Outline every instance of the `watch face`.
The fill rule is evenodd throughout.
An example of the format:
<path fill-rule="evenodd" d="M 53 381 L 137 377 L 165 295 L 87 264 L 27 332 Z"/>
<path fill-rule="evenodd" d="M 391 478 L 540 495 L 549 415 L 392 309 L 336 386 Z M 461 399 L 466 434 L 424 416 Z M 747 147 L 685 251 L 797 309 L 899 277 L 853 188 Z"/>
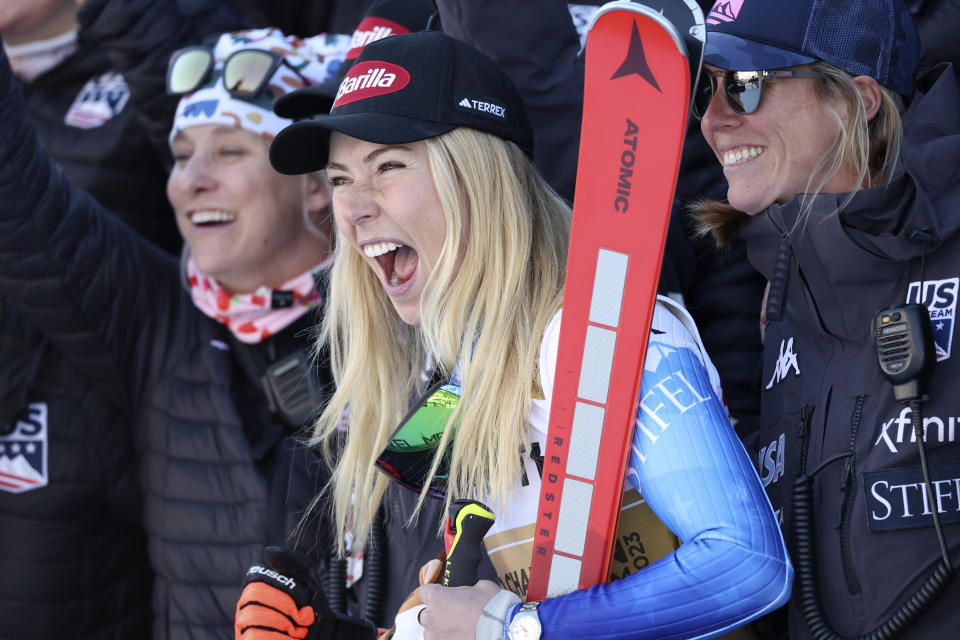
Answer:
<path fill-rule="evenodd" d="M 538 640 L 541 636 L 541 625 L 538 617 L 536 613 L 525 611 L 520 611 L 514 618 L 509 627 L 509 636 L 510 640 Z"/>

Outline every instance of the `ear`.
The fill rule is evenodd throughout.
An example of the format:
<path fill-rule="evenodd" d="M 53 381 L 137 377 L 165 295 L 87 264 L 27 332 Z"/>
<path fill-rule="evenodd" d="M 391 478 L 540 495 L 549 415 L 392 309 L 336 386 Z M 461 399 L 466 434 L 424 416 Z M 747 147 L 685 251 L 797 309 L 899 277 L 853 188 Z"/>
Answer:
<path fill-rule="evenodd" d="M 332 244 L 333 234 L 333 227 L 331 206 L 332 198 L 329 185 L 324 171 L 318 171 L 303 175 L 303 203 L 304 223 L 311 232 Z"/>
<path fill-rule="evenodd" d="M 317 171 L 304 175 L 305 182 L 304 189 L 304 204 L 307 210 L 313 212 L 329 209 L 331 202 L 331 195 L 329 186 L 327 182 L 325 171 Z"/>
<path fill-rule="evenodd" d="M 866 118 L 868 122 L 876 115 L 879 110 L 882 103 L 882 91 L 878 82 L 873 77 L 861 75 L 854 77 L 854 81 L 863 99 L 866 112 Z"/>

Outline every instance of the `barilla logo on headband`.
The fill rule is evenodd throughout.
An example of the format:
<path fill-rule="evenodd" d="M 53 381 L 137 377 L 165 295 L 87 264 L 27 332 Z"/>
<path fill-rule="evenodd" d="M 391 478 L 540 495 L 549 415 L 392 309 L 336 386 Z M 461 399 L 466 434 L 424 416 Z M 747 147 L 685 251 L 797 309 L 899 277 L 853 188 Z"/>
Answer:
<path fill-rule="evenodd" d="M 713 6 L 706 19 L 706 23 L 715 25 L 736 20 L 745 0 L 718 0 Z"/>
<path fill-rule="evenodd" d="M 401 90 L 409 84 L 410 75 L 404 68 L 388 62 L 372 60 L 360 63 L 352 67 L 340 85 L 333 106 L 335 108 L 355 101 L 383 95 Z"/>
<path fill-rule="evenodd" d="M 369 16 L 362 21 L 353 33 L 350 44 L 350 48 L 345 56 L 345 60 L 352 60 L 358 57 L 363 48 L 370 43 L 392 35 L 411 33 L 409 29 L 395 22 L 386 19 L 373 16 Z"/>

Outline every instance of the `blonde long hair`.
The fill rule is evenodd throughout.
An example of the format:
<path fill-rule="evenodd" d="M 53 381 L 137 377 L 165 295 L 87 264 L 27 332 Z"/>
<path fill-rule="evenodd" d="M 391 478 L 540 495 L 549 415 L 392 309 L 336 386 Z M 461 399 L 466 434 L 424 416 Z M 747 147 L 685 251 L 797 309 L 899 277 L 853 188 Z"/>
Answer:
<path fill-rule="evenodd" d="M 832 116 L 838 124 L 838 135 L 829 151 L 825 154 L 809 176 L 797 224 L 804 224 L 813 208 L 814 200 L 834 175 L 841 171 L 848 171 L 863 189 L 887 183 L 894 172 L 902 145 L 902 125 L 903 99 L 893 91 L 881 85 L 881 105 L 875 116 L 868 121 L 864 99 L 851 74 L 825 62 L 817 62 L 810 67 L 826 76 L 815 81 L 815 88 L 819 97 L 828 105 Z M 724 202 L 708 200 L 695 203 L 690 208 L 696 219 L 697 234 L 712 236 L 719 246 L 727 245 L 742 222 L 747 216 Z M 834 213 L 842 209 L 855 196 L 852 190 Z"/>
<path fill-rule="evenodd" d="M 354 549 L 364 543 L 388 482 L 373 464 L 407 411 L 410 399 L 424 388 L 421 372 L 429 357 L 448 373 L 459 362 L 463 396 L 455 413 L 447 425 L 434 462 L 435 472 L 443 451 L 451 444 L 448 498 L 475 496 L 502 504 L 515 489 L 521 472 L 518 455 L 525 440 L 527 419 L 534 397 L 543 397 L 537 374 L 539 347 L 546 325 L 561 305 L 570 219 L 570 208 L 549 188 L 528 159 L 514 144 L 473 129 L 461 128 L 425 141 L 433 180 L 443 211 L 447 232 L 439 259 L 421 303 L 421 323 L 414 327 L 401 322 L 376 275 L 346 240 L 339 239 L 321 340 L 329 345 L 337 390 L 315 425 L 314 444 L 320 444 L 334 470 L 328 501 L 338 529 L 338 551 L 344 552 L 344 533 L 352 531 Z M 340 419 L 346 412 L 346 432 Z"/>

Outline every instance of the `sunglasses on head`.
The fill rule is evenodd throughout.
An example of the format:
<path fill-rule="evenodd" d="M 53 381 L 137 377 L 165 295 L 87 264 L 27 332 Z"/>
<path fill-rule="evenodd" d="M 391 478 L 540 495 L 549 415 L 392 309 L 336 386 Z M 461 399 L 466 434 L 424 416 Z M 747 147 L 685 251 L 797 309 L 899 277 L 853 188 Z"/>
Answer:
<path fill-rule="evenodd" d="M 235 98 L 250 99 L 262 92 L 281 64 L 288 64 L 281 54 L 261 49 L 244 49 L 233 52 L 225 61 L 222 70 L 222 80 L 225 89 Z M 172 95 L 178 95 L 190 93 L 203 87 L 211 81 L 215 63 L 214 55 L 210 49 L 198 45 L 179 50 L 172 55 L 167 71 L 167 92 Z"/>
<path fill-rule="evenodd" d="M 693 106 L 693 113 L 699 119 L 703 117 L 716 91 L 722 93 L 731 109 L 737 114 L 746 115 L 754 113 L 760 106 L 766 80 L 770 78 L 779 79 L 802 78 L 820 78 L 825 76 L 821 72 L 802 70 L 766 70 L 744 71 L 711 71 L 703 69 L 694 95 Z"/>
<path fill-rule="evenodd" d="M 461 388 L 446 380 L 431 385 L 403 420 L 376 461 L 377 466 L 395 481 L 419 493 L 425 485 L 430 496 L 441 498 L 446 496 L 446 482 L 449 470 L 449 448 L 434 475 L 429 477 L 429 471 L 445 429 L 460 400 Z"/>

